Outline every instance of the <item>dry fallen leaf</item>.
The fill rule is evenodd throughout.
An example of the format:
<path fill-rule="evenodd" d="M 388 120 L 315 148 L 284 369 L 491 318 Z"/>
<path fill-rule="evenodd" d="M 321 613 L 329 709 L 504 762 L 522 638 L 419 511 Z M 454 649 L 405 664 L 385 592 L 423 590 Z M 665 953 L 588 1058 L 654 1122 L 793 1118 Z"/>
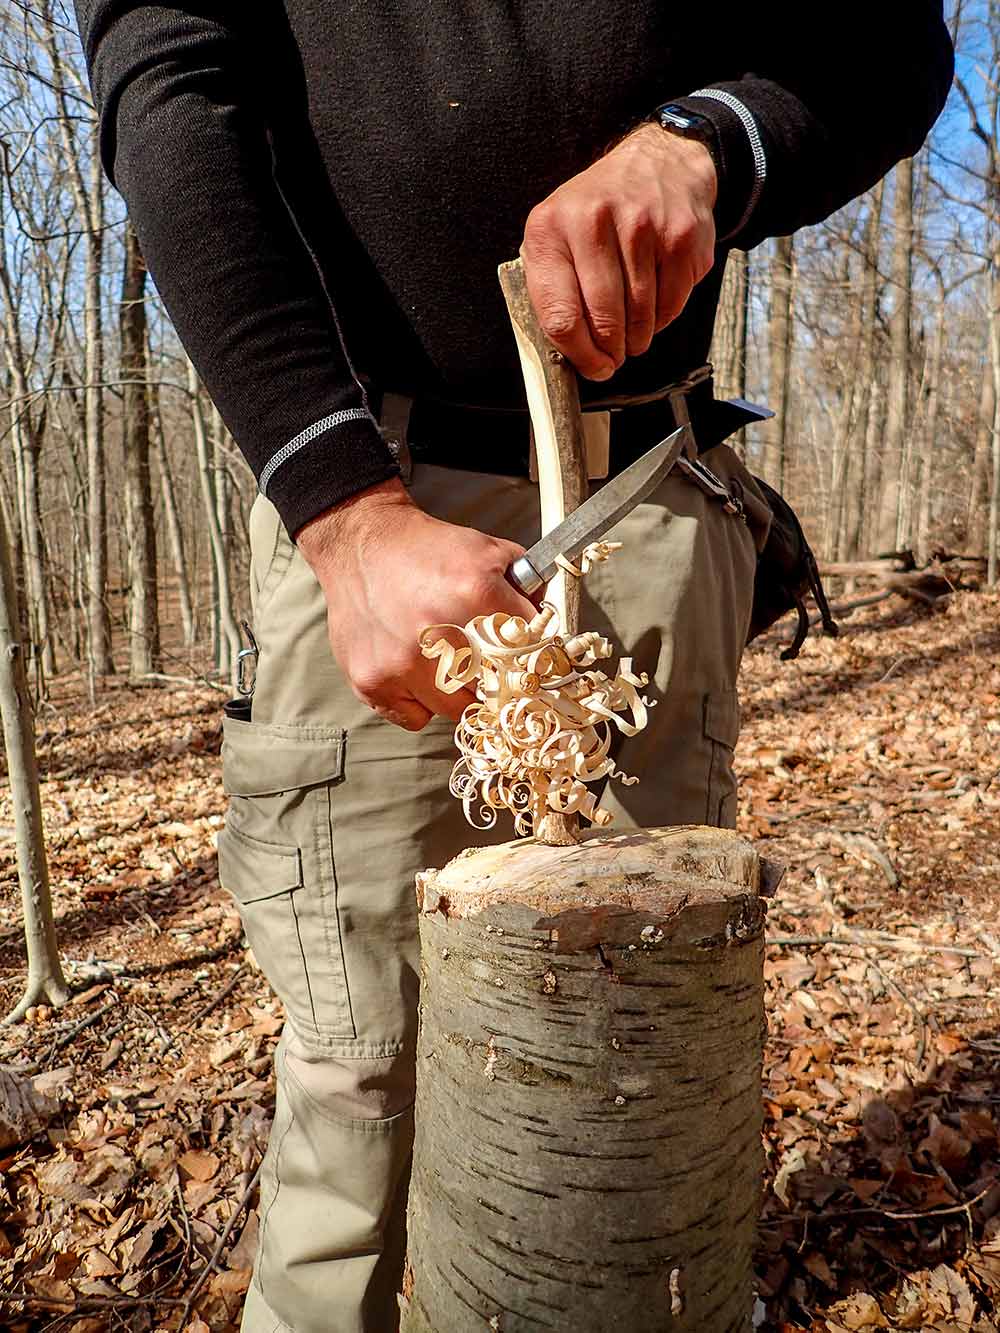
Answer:
<path fill-rule="evenodd" d="M 201 1183 L 211 1180 L 219 1170 L 220 1162 L 218 1157 L 210 1152 L 194 1150 L 189 1150 L 181 1155 L 178 1159 L 178 1164 L 189 1177 Z"/>

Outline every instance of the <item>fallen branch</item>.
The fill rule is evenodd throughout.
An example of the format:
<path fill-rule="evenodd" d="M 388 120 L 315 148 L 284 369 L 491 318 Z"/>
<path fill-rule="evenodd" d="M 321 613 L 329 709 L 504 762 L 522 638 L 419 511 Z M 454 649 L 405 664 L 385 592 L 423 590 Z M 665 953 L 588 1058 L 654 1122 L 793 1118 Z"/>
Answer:
<path fill-rule="evenodd" d="M 869 835 L 858 833 L 849 833 L 831 829 L 830 836 L 842 844 L 847 850 L 875 863 L 882 872 L 889 888 L 896 889 L 900 884 L 900 878 L 889 857 Z"/>
<path fill-rule="evenodd" d="M 40 1307 L 60 1309 L 67 1308 L 78 1311 L 119 1309 L 166 1305 L 175 1307 L 185 1304 L 180 1298 L 156 1297 L 104 1297 L 90 1296 L 77 1299 L 39 1296 L 28 1293 L 21 1293 L 0 1289 L 0 1304 L 17 1302 Z"/>
<path fill-rule="evenodd" d="M 96 1011 L 77 1023 L 67 1032 L 54 1041 L 46 1058 L 46 1064 L 50 1061 L 56 1053 L 70 1043 L 79 1034 L 96 1023 L 111 1010 L 117 1007 L 120 1002 L 117 996 Z"/>
<path fill-rule="evenodd" d="M 180 1327 L 185 1328 L 197 1297 L 208 1278 L 214 1271 L 223 1250 L 235 1226 L 236 1222 L 241 1216 L 259 1182 L 263 1163 L 261 1163 L 252 1177 L 234 1211 L 228 1220 L 217 1242 L 209 1261 L 196 1280 L 189 1294 L 180 1319 Z"/>
<path fill-rule="evenodd" d="M 211 997 L 185 1026 L 181 1031 L 191 1031 L 205 1017 L 227 998 L 236 987 L 247 969 L 247 963 L 244 961 L 223 988 Z M 177 1036 L 172 1036 L 168 1042 L 161 1047 L 161 1054 L 165 1054 L 171 1047 L 177 1044 Z"/>
<path fill-rule="evenodd" d="M 767 937 L 767 944 L 777 947 L 802 947 L 821 946 L 839 948 L 872 948 L 881 947 L 908 952 L 954 954 L 972 959 L 989 958 L 993 956 L 969 948 L 931 944 L 878 932 L 857 931 L 847 935 L 821 935 L 775 936 Z"/>
<path fill-rule="evenodd" d="M 222 693 L 228 694 L 232 692 L 230 687 L 212 680 L 206 676 L 189 677 L 179 676 L 156 672 L 148 672 L 130 679 L 129 684 L 133 685 L 145 681 L 183 685 L 189 687 L 203 686 Z"/>

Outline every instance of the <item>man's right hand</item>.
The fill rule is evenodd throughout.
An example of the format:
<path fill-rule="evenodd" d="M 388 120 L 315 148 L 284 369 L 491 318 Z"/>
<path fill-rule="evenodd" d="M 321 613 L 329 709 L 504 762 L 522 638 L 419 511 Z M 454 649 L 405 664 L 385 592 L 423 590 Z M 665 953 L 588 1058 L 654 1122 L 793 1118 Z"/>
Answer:
<path fill-rule="evenodd" d="M 327 602 L 329 643 L 356 696 L 383 718 L 411 731 L 421 730 L 436 713 L 457 719 L 474 697 L 468 689 L 448 696 L 435 689 L 435 664 L 421 655 L 419 637 L 428 626 L 447 624 L 462 626 L 474 616 L 499 612 L 531 618 L 537 609 L 506 580 L 506 569 L 524 551 L 518 544 L 435 519 L 416 506 L 398 479 L 374 486 L 312 520 L 297 533 L 297 544 L 319 579 Z"/>

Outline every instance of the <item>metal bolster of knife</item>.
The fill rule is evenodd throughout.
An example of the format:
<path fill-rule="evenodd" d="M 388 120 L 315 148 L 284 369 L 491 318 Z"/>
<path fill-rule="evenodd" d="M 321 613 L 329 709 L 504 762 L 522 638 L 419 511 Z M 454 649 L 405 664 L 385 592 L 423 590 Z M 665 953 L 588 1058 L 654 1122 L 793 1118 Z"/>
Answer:
<path fill-rule="evenodd" d="M 570 560 L 577 558 L 590 543 L 604 536 L 640 502 L 650 495 L 667 474 L 691 439 L 690 426 L 681 426 L 589 497 L 512 564 L 506 573 L 509 581 L 529 597 L 557 574 L 560 556 Z"/>
<path fill-rule="evenodd" d="M 508 575 L 510 581 L 522 592 L 527 596 L 531 596 L 535 592 L 542 587 L 545 581 L 539 574 L 527 556 L 522 556 L 513 562 Z"/>

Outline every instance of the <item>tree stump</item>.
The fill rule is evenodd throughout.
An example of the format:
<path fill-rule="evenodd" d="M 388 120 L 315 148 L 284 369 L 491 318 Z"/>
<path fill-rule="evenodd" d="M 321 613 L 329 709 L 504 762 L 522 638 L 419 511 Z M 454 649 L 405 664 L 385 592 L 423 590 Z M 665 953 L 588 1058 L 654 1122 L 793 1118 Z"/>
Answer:
<path fill-rule="evenodd" d="M 728 830 L 684 826 L 607 835 L 590 832 L 574 847 L 550 847 L 531 840 L 463 852 L 443 869 L 417 877 L 423 962 L 414 1162 L 409 1209 L 409 1255 L 402 1302 L 402 1333 L 526 1333 L 530 1330 L 726 1333 L 750 1329 L 751 1257 L 761 1178 L 764 866 L 748 843 Z"/>

